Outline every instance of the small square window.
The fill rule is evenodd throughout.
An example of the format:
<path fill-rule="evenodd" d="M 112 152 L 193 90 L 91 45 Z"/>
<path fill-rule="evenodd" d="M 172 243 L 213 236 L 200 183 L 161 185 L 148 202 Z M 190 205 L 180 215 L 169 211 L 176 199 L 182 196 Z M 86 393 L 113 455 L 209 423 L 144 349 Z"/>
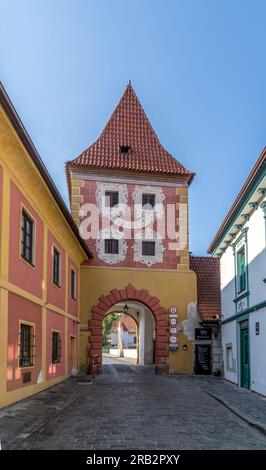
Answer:
<path fill-rule="evenodd" d="M 130 146 L 128 145 L 121 145 L 120 148 L 120 152 L 123 154 L 128 154 L 130 149 Z"/>
<path fill-rule="evenodd" d="M 106 239 L 105 242 L 105 253 L 108 254 L 119 254 L 119 247 L 118 240 L 116 239 Z"/>
<path fill-rule="evenodd" d="M 145 209 L 153 209 L 155 206 L 155 194 L 142 194 L 142 207 Z"/>
<path fill-rule="evenodd" d="M 233 353 L 232 344 L 227 344 L 226 347 L 226 370 L 231 371 L 233 371 Z"/>
<path fill-rule="evenodd" d="M 155 256 L 155 242 L 153 241 L 143 241 L 142 244 L 142 255 L 145 256 Z"/>
<path fill-rule="evenodd" d="M 106 191 L 105 194 L 105 207 L 109 207 L 111 208 L 117 205 L 118 205 L 119 201 L 119 193 L 116 191 Z"/>

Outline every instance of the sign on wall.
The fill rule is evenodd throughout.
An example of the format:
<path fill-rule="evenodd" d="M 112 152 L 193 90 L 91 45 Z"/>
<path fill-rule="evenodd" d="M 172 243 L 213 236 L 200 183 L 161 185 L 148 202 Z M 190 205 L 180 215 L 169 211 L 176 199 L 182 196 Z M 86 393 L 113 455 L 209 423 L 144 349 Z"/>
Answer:
<path fill-rule="evenodd" d="M 195 328 L 195 339 L 198 340 L 211 340 L 212 338 L 212 329 L 210 328 Z"/>
<path fill-rule="evenodd" d="M 177 310 L 175 306 L 172 306 L 169 310 L 169 349 L 173 351 L 177 350 L 178 348 L 178 334 L 177 336 L 178 330 L 178 319 Z"/>
<path fill-rule="evenodd" d="M 169 313 L 172 314 L 176 314 L 177 312 L 177 308 L 174 306 L 173 306 L 169 308 Z"/>

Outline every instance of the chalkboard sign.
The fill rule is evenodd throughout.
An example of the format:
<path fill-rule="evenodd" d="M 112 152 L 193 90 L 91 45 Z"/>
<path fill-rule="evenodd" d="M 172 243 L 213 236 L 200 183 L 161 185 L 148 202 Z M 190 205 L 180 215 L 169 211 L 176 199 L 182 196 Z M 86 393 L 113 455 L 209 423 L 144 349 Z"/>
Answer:
<path fill-rule="evenodd" d="M 211 340 L 212 336 L 212 329 L 210 328 L 195 328 L 195 339 L 206 340 Z"/>
<path fill-rule="evenodd" d="M 196 374 L 203 375 L 207 375 L 211 374 L 211 345 L 209 344 L 196 344 L 195 347 L 195 358 L 194 371 Z"/>

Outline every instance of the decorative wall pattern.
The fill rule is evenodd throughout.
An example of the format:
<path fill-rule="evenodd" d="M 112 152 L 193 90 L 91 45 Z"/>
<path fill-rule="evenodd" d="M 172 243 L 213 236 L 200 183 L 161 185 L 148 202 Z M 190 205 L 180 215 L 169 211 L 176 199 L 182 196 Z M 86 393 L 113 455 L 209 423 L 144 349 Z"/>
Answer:
<path fill-rule="evenodd" d="M 154 264 L 159 263 L 163 261 L 163 254 L 165 249 L 163 243 L 163 239 L 159 238 L 155 231 L 153 231 L 148 228 L 148 229 L 140 231 L 136 233 L 136 238 L 134 244 L 134 261 L 139 262 L 145 264 L 149 267 Z M 142 241 L 155 241 L 155 256 L 142 255 Z"/>
<path fill-rule="evenodd" d="M 127 243 L 123 237 L 123 233 L 113 228 L 111 230 L 107 229 L 102 229 L 104 230 L 99 231 L 98 238 L 96 241 L 96 251 L 98 255 L 99 259 L 106 263 L 111 265 L 119 263 L 125 259 L 127 251 Z M 112 238 L 118 240 L 118 254 L 105 253 L 105 240 Z"/>
<path fill-rule="evenodd" d="M 96 203 L 100 213 L 104 217 L 110 216 L 110 212 L 112 217 L 122 216 L 126 209 L 125 207 L 128 201 L 128 190 L 126 184 L 121 184 L 110 182 L 98 182 L 96 186 Z M 105 206 L 105 191 L 117 191 L 119 195 L 119 204 L 117 207 L 113 207 L 111 211 L 110 208 Z"/>
<path fill-rule="evenodd" d="M 132 195 L 132 197 L 136 205 L 136 213 L 138 217 L 141 217 L 145 209 L 142 208 L 142 194 L 155 194 L 155 206 L 154 210 L 148 210 L 149 213 L 153 213 L 156 219 L 161 219 L 164 212 L 164 208 L 163 203 L 165 196 L 161 187 L 149 186 L 140 186 L 136 185 Z"/>

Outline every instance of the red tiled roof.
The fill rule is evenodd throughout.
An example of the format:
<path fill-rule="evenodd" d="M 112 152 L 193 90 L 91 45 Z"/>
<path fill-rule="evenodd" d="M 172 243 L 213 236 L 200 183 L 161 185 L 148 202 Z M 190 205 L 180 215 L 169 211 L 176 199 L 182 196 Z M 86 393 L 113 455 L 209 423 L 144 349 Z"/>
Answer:
<path fill-rule="evenodd" d="M 177 161 L 171 154 L 164 149 L 150 123 L 130 83 L 129 83 L 123 95 L 99 137 L 92 145 L 73 160 L 67 163 L 67 168 L 72 167 L 85 167 L 124 170 L 144 173 L 149 172 L 167 175 L 176 175 L 186 177 L 189 183 L 192 181 L 194 174 Z M 130 146 L 128 154 L 121 153 L 120 146 Z"/>
<path fill-rule="evenodd" d="M 190 268 L 196 273 L 197 279 L 197 299 L 198 310 L 202 321 L 216 321 L 220 319 L 221 311 L 220 277 L 220 261 L 218 258 L 190 256 Z"/>
<path fill-rule="evenodd" d="M 266 163 L 266 148 L 265 146 L 246 180 L 244 184 L 231 207 L 224 220 L 222 224 L 216 234 L 208 249 L 208 253 L 212 253 L 216 247 L 217 244 L 230 224 L 231 220 L 238 208 L 242 201 L 252 184 L 257 175 L 265 171 Z"/>
<path fill-rule="evenodd" d="M 134 320 L 129 316 L 127 316 L 115 320 L 112 322 L 112 326 L 111 330 L 112 332 L 116 332 L 118 328 L 119 323 L 121 323 L 123 325 L 123 329 L 130 332 L 136 332 L 136 324 Z"/>

